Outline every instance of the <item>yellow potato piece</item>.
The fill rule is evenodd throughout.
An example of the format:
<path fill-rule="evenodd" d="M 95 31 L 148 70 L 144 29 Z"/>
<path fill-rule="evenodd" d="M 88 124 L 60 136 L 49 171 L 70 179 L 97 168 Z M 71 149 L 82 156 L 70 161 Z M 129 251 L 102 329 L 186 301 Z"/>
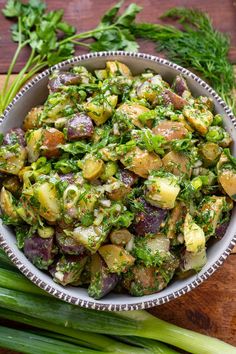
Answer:
<path fill-rule="evenodd" d="M 162 166 L 162 162 L 160 157 L 154 153 L 143 150 L 137 147 L 136 147 L 130 151 L 123 157 L 120 160 L 127 168 L 143 178 L 147 178 L 150 172 L 154 170 L 159 170 Z"/>
<path fill-rule="evenodd" d="M 189 160 L 187 156 L 182 153 L 173 151 L 171 151 L 165 155 L 162 160 L 164 168 L 168 171 L 178 176 L 182 174 L 187 174 L 189 177 L 191 174 L 191 169 L 189 165 Z"/>
<path fill-rule="evenodd" d="M 100 125 L 104 123 L 112 116 L 113 112 L 114 109 L 118 101 L 118 97 L 114 95 L 106 97 L 103 102 L 101 102 L 94 100 L 90 101 L 85 104 L 85 108 L 89 117 L 94 121 L 96 125 Z"/>
<path fill-rule="evenodd" d="M 56 188 L 53 184 L 48 182 L 44 182 L 44 183 L 37 185 L 34 191 L 35 196 L 38 200 L 40 204 L 39 213 L 39 214 L 47 220 L 51 222 L 54 222 L 60 218 L 60 205 L 59 201 L 57 197 L 57 193 Z"/>
<path fill-rule="evenodd" d="M 236 201 L 236 174 L 234 171 L 230 170 L 223 170 L 220 174 L 218 178 L 219 182 L 223 188 L 224 190 L 229 196 L 231 198 L 235 201 Z"/>
<path fill-rule="evenodd" d="M 109 75 L 110 76 L 119 76 L 132 77 L 131 71 L 130 70 L 127 65 L 124 64 L 120 62 L 116 61 L 107 61 L 106 64 L 106 68 Z"/>
<path fill-rule="evenodd" d="M 205 247 L 205 243 L 206 241 L 205 235 L 203 229 L 194 222 L 191 215 L 188 213 L 186 216 L 184 224 L 184 238 L 187 252 L 197 253 L 201 252 Z"/>
<path fill-rule="evenodd" d="M 135 261 L 135 258 L 130 255 L 126 250 L 119 246 L 115 245 L 108 244 L 101 247 L 100 247 L 98 251 L 99 253 L 106 263 L 108 267 L 110 272 L 114 273 L 118 273 L 127 271 L 129 267 L 133 265 Z"/>
<path fill-rule="evenodd" d="M 146 197 L 147 201 L 151 204 L 158 207 L 166 209 L 170 209 L 174 208 L 175 204 L 175 201 L 177 196 L 180 191 L 180 187 L 177 182 L 178 182 L 175 176 L 173 174 L 172 176 L 158 177 L 152 177 L 148 179 Z"/>
<path fill-rule="evenodd" d="M 42 143 L 43 139 L 43 129 L 41 128 L 32 131 L 29 136 L 27 140 L 27 147 L 28 155 L 28 159 L 30 163 L 34 162 L 39 158 L 40 154 L 40 147 Z"/>
<path fill-rule="evenodd" d="M 142 129 L 143 125 L 139 119 L 138 117 L 142 114 L 150 111 L 148 108 L 137 103 L 130 103 L 132 104 L 126 103 L 124 103 L 118 107 L 117 112 L 120 112 L 126 114 L 133 124 L 138 127 Z M 147 124 L 147 126 L 150 126 L 150 124 Z"/>
<path fill-rule="evenodd" d="M 2 188 L 0 194 L 0 202 L 1 208 L 4 214 L 11 218 L 12 221 L 15 222 L 19 221 L 20 219 L 16 211 L 15 207 L 13 203 L 13 199 L 12 194 L 3 187 Z"/>

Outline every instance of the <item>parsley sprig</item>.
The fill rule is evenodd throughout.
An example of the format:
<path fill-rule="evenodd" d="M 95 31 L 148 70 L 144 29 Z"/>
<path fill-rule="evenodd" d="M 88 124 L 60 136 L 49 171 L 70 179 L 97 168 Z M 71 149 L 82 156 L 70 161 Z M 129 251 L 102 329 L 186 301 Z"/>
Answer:
<path fill-rule="evenodd" d="M 68 23 L 63 21 L 63 10 L 58 10 L 47 12 L 45 4 L 40 0 L 29 0 L 26 5 L 19 0 L 8 0 L 3 11 L 4 16 L 13 20 L 17 19 L 17 23 L 14 23 L 11 28 L 12 36 L 12 40 L 18 43 L 18 45 L 9 68 L 2 92 L 0 92 L 0 115 L 14 97 L 22 85 L 35 74 L 44 68 L 55 64 L 71 57 L 74 54 L 76 45 L 83 46 L 93 51 L 110 50 L 125 50 L 134 51 L 138 49 L 138 45 L 135 40 L 129 29 L 137 14 L 142 9 L 135 4 L 130 4 L 118 17 L 118 13 L 123 2 L 117 3 L 114 7 L 107 11 L 96 28 L 86 32 L 80 33 L 76 33 L 76 29 Z M 23 49 L 28 46 L 32 49 L 24 67 L 17 76 L 11 85 L 9 85 L 10 76 Z M 88 39 L 93 39 L 92 43 L 83 42 Z"/>
<path fill-rule="evenodd" d="M 27 4 L 22 3 L 21 0 L 8 0 L 3 11 L 4 16 L 11 19 L 17 19 L 17 23 L 12 26 L 12 39 L 19 44 L 9 68 L 3 89 L 0 93 L 0 114 L 4 111 L 22 85 L 36 73 L 47 67 L 69 58 L 74 54 L 76 46 L 83 46 L 92 51 L 120 50 L 131 51 L 137 51 L 139 47 L 137 41 L 138 37 L 148 39 L 156 43 L 158 52 L 163 51 L 168 58 L 181 65 L 195 71 L 213 87 L 236 113 L 235 99 L 232 93 L 236 86 L 233 68 L 228 59 L 228 53 L 230 45 L 229 37 L 225 34 L 215 30 L 208 15 L 196 9 L 182 8 L 172 8 L 161 17 L 175 19 L 183 26 L 179 28 L 174 26 L 149 23 L 136 23 L 136 16 L 142 9 L 134 3 L 130 4 L 122 13 L 121 8 L 123 1 L 119 2 L 105 13 L 97 27 L 87 32 L 77 33 L 75 28 L 68 23 L 63 21 L 63 11 L 61 10 L 47 12 L 45 4 L 40 0 L 29 0 Z M 26 46 L 30 46 L 31 50 L 28 60 L 11 85 L 9 85 L 10 76 L 13 71 L 19 55 Z"/>

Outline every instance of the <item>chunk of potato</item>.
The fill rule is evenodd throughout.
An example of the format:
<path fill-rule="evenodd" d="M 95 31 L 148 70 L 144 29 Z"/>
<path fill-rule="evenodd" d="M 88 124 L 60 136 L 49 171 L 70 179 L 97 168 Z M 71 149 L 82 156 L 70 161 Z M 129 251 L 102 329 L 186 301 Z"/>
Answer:
<path fill-rule="evenodd" d="M 124 287 L 128 290 L 131 295 L 136 296 L 142 296 L 155 293 L 161 290 L 166 287 L 168 282 L 172 277 L 174 273 L 173 269 L 164 271 L 165 276 L 163 276 L 158 268 L 154 267 L 148 267 L 142 264 L 138 264 L 132 267 L 128 273 L 124 274 L 124 278 L 123 283 Z"/>
<path fill-rule="evenodd" d="M 111 291 L 112 291 L 118 282 L 119 278 L 117 274 L 109 272 L 108 268 L 103 260 L 99 255 L 97 252 L 96 254 L 92 255 L 91 260 L 91 281 L 88 290 L 88 294 L 92 297 L 96 299 L 100 299 Z"/>
<path fill-rule="evenodd" d="M 105 165 L 104 164 L 103 160 L 93 158 L 93 157 L 86 159 L 83 166 L 83 177 L 89 180 L 92 180 L 98 178 L 103 174 Z"/>
<path fill-rule="evenodd" d="M 60 156 L 60 149 L 58 146 L 65 143 L 65 139 L 64 134 L 60 131 L 54 128 L 46 128 L 48 129 L 43 129 L 43 133 L 42 131 L 43 137 L 42 144 L 40 148 L 41 152 L 42 150 L 42 155 L 48 157 L 46 158 L 51 158 Z"/>
<path fill-rule="evenodd" d="M 113 230 L 110 235 L 110 237 L 111 243 L 119 246 L 123 246 L 129 243 L 133 237 L 133 235 L 126 229 L 119 229 L 117 230 Z"/>
<path fill-rule="evenodd" d="M 194 272 L 199 272 L 202 268 L 207 262 L 207 259 L 206 250 L 204 249 L 198 253 L 193 253 L 185 251 L 183 255 L 181 257 L 180 270 L 183 272 L 187 272 L 191 270 L 196 271 Z"/>
<path fill-rule="evenodd" d="M 94 121 L 96 125 L 100 125 L 104 123 L 112 116 L 114 108 L 116 107 L 118 101 L 118 97 L 116 95 L 113 95 L 106 97 L 103 99 L 97 99 L 97 97 L 90 101 L 85 104 L 85 108 L 89 117 Z"/>
<path fill-rule="evenodd" d="M 131 190 L 131 188 L 130 187 L 125 185 L 126 184 L 121 183 L 119 187 L 115 189 L 108 193 L 108 194 L 109 199 L 116 201 L 121 200 L 127 196 L 127 195 Z"/>
<path fill-rule="evenodd" d="M 161 76 L 160 75 L 156 75 L 151 78 L 143 82 L 137 89 L 137 94 L 138 98 L 142 99 L 146 99 L 148 101 L 153 104 L 157 104 L 160 99 L 161 101 L 161 95 L 159 98 L 159 96 L 163 91 L 164 88 L 167 84 L 163 81 Z"/>
<path fill-rule="evenodd" d="M 182 174 L 187 174 L 185 175 L 191 176 L 191 170 L 189 158 L 184 154 L 180 152 L 172 151 L 171 151 L 165 155 L 162 160 L 164 168 L 168 171 L 178 176 Z"/>
<path fill-rule="evenodd" d="M 120 76 L 132 77 L 131 71 L 130 70 L 127 65 L 124 64 L 120 62 L 116 61 L 107 61 L 106 64 L 106 69 L 108 73 L 109 76 Z"/>
<path fill-rule="evenodd" d="M 14 195 L 20 195 L 21 193 L 21 186 L 19 178 L 16 176 L 8 176 L 4 179 L 3 184 L 3 186 L 8 190 Z"/>
<path fill-rule="evenodd" d="M 154 170 L 159 170 L 162 166 L 162 162 L 159 156 L 154 153 L 143 150 L 137 147 L 136 147 L 130 151 L 123 157 L 120 160 L 124 165 L 128 169 L 132 171 L 139 176 L 144 177 L 142 178 L 147 178 L 150 172 Z"/>
<path fill-rule="evenodd" d="M 166 209 L 172 209 L 175 205 L 175 201 L 177 196 L 180 191 L 180 186 L 179 186 L 177 177 L 171 174 L 161 177 L 157 177 L 149 176 L 149 177 L 146 183 L 146 192 L 145 199 L 151 204 L 158 207 Z"/>
<path fill-rule="evenodd" d="M 188 133 L 188 131 L 185 126 L 184 123 L 180 122 L 173 121 L 163 120 L 155 127 L 152 130 L 155 135 L 160 135 L 164 137 L 167 141 L 170 141 L 178 139 L 182 139 L 186 137 Z"/>
<path fill-rule="evenodd" d="M 31 131 L 27 138 L 27 143 L 28 159 L 30 163 L 34 162 L 39 158 L 40 154 L 40 148 L 42 144 L 43 138 L 43 130 L 44 129 L 41 128 Z"/>
<path fill-rule="evenodd" d="M 13 198 L 12 194 L 3 187 L 2 188 L 0 194 L 0 203 L 1 209 L 3 213 L 4 214 L 9 217 L 12 223 L 16 223 L 20 221 L 20 219 L 16 211 L 16 206 L 14 205 Z"/>
<path fill-rule="evenodd" d="M 163 100 L 165 105 L 169 105 L 169 104 L 173 105 L 174 109 L 178 110 L 182 110 L 185 105 L 187 105 L 187 101 L 182 97 L 178 95 L 172 91 L 168 89 L 167 89 L 163 92 L 162 97 L 163 95 Z"/>
<path fill-rule="evenodd" d="M 172 85 L 172 87 L 177 94 L 182 97 L 183 96 L 187 93 L 191 95 L 191 94 L 187 85 L 187 83 L 185 79 L 180 75 L 177 75 Z"/>
<path fill-rule="evenodd" d="M 186 247 L 187 252 L 197 253 L 201 252 L 205 247 L 206 240 L 204 232 L 202 228 L 194 222 L 192 217 L 188 212 L 187 214 L 184 223 L 184 239 Z"/>
<path fill-rule="evenodd" d="M 118 273 L 125 272 L 134 264 L 135 260 L 135 258 L 130 255 L 126 250 L 119 246 L 115 245 L 107 244 L 108 245 L 101 246 L 98 251 L 99 253 L 106 263 L 108 267 L 110 272 L 114 273 Z"/>
<path fill-rule="evenodd" d="M 31 110 L 26 116 L 23 122 L 23 129 L 26 131 L 37 128 L 40 126 L 39 119 L 44 107 L 42 106 L 38 106 L 40 107 L 35 107 L 31 109 Z"/>
<path fill-rule="evenodd" d="M 220 183 L 227 195 L 228 193 L 229 197 L 235 201 L 236 201 L 236 173 L 232 170 L 221 170 L 218 177 L 219 184 Z"/>
<path fill-rule="evenodd" d="M 215 234 L 215 232 L 217 225 L 220 221 L 220 218 L 223 211 L 224 206 L 226 202 L 226 197 L 210 196 L 207 200 L 202 206 L 200 212 L 200 216 L 204 217 L 204 221 L 207 217 L 207 222 L 204 222 L 203 226 L 203 230 L 207 236 L 210 236 Z"/>
<path fill-rule="evenodd" d="M 177 222 L 184 222 L 184 221 L 186 214 L 186 207 L 184 203 L 182 202 L 177 202 L 174 208 L 173 208 L 169 217 L 166 224 L 167 228 L 167 238 L 172 239 L 176 237 L 176 230 Z"/>
<path fill-rule="evenodd" d="M 198 133 L 202 135 L 206 135 L 209 127 L 213 121 L 213 115 L 209 110 L 205 110 L 203 111 L 198 108 L 189 106 L 185 106 L 183 110 L 184 115 L 188 121 Z"/>
<path fill-rule="evenodd" d="M 13 146 L 13 148 L 9 145 L 5 145 L 7 146 L 1 146 L 0 149 L 0 172 L 16 175 L 18 174 L 20 170 L 24 167 L 26 161 L 27 155 L 26 147 L 25 149 L 24 147 L 17 145 L 19 146 Z"/>
<path fill-rule="evenodd" d="M 98 250 L 101 245 L 105 240 L 107 236 L 108 232 L 107 230 L 105 231 L 103 226 L 101 225 L 97 226 L 93 225 L 89 226 L 90 227 L 79 226 L 72 231 L 71 237 L 77 242 L 82 245 L 91 252 L 94 253 Z"/>
<path fill-rule="evenodd" d="M 150 111 L 148 108 L 137 103 L 123 103 L 118 107 L 117 112 L 120 112 L 126 115 L 128 119 L 130 119 L 133 124 L 138 127 L 142 129 L 143 125 L 139 119 L 139 116 L 144 113 L 146 113 Z M 148 120 L 146 125 L 149 127 L 151 127 L 150 120 L 149 122 Z"/>
<path fill-rule="evenodd" d="M 60 219 L 60 203 L 57 196 L 57 191 L 55 185 L 49 182 L 44 182 L 41 184 L 39 184 L 34 187 L 34 194 L 35 198 L 39 201 L 40 206 L 39 209 L 39 213 L 42 217 L 51 222 L 55 222 L 56 220 Z"/>

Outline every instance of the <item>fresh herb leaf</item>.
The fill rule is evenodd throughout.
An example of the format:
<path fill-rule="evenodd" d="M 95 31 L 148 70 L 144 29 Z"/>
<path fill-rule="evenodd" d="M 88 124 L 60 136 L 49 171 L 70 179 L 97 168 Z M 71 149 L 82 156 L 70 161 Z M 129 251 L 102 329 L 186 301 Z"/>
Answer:
<path fill-rule="evenodd" d="M 168 26 L 156 24 L 144 23 L 137 23 L 132 25 L 132 32 L 135 36 L 152 40 L 157 44 L 157 50 L 165 52 L 166 56 L 171 60 L 184 67 L 191 68 L 199 73 L 203 78 L 207 80 L 229 105 L 234 109 L 235 107 L 235 101 L 232 97 L 232 91 L 235 87 L 235 81 L 233 68 L 228 59 L 228 55 L 230 44 L 229 37 L 225 34 L 215 30 L 212 25 L 211 21 L 207 14 L 195 9 L 182 8 L 173 8 L 163 14 L 162 18 L 171 18 L 177 20 L 182 26 L 182 30 L 172 26 Z"/>
<path fill-rule="evenodd" d="M 5 7 L 2 11 L 5 17 L 15 17 L 20 16 L 22 9 L 22 3 L 18 0 L 8 0 Z"/>

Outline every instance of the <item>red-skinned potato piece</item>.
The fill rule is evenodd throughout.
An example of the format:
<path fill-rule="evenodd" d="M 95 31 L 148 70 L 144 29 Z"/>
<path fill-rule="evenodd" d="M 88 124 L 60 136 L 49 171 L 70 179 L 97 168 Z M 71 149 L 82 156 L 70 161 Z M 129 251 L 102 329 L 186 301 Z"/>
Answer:
<path fill-rule="evenodd" d="M 182 122 L 178 122 L 174 121 L 163 120 L 155 127 L 152 130 L 155 135 L 160 135 L 164 137 L 167 141 L 170 141 L 178 139 L 182 139 L 186 137 L 188 133 L 188 131 L 185 127 L 185 126 Z"/>
<path fill-rule="evenodd" d="M 60 150 L 58 146 L 58 145 L 63 144 L 65 143 L 65 139 L 64 134 L 60 131 L 54 128 L 46 128 L 48 129 L 44 129 L 42 134 L 43 138 L 41 149 L 42 151 L 42 155 L 48 157 L 46 158 L 51 158 L 60 156 Z"/>
<path fill-rule="evenodd" d="M 39 121 L 40 115 L 43 111 L 44 106 L 39 106 L 37 107 L 33 107 L 30 111 L 26 116 L 23 122 L 23 127 L 24 131 L 25 131 L 37 128 L 40 126 Z"/>
<path fill-rule="evenodd" d="M 71 141 L 87 138 L 91 137 L 93 135 L 94 129 L 93 123 L 90 117 L 84 113 L 79 113 L 74 116 L 68 121 L 66 125 L 67 129 L 68 140 Z"/>
<path fill-rule="evenodd" d="M 89 297 L 90 296 L 95 299 L 100 299 L 114 289 L 114 288 L 117 284 L 119 279 L 118 275 L 114 273 L 110 273 L 108 268 L 103 260 L 97 252 L 96 254 L 92 255 L 91 266 L 91 281 L 88 290 Z"/>
<path fill-rule="evenodd" d="M 164 104 L 167 105 L 172 104 L 176 110 L 181 110 L 187 103 L 187 101 L 183 98 L 175 93 L 168 89 L 167 89 L 162 93 Z"/>
<path fill-rule="evenodd" d="M 174 90 L 179 96 L 183 96 L 184 92 L 187 91 L 189 92 L 189 89 L 187 85 L 186 81 L 181 75 L 177 75 L 173 83 L 172 87 Z"/>
<path fill-rule="evenodd" d="M 62 86 L 73 85 L 75 85 L 81 82 L 81 76 L 77 74 L 69 72 L 59 72 L 53 75 L 55 75 L 56 76 L 49 79 L 48 87 L 51 93 L 57 92 L 60 91 Z"/>
<path fill-rule="evenodd" d="M 145 295 L 152 294 L 161 290 L 166 287 L 167 283 L 161 275 L 157 268 L 153 267 L 147 267 L 141 264 L 138 264 L 131 268 L 129 273 L 125 274 L 123 282 L 124 287 L 128 290 L 131 295 L 137 296 L 141 296 Z"/>

